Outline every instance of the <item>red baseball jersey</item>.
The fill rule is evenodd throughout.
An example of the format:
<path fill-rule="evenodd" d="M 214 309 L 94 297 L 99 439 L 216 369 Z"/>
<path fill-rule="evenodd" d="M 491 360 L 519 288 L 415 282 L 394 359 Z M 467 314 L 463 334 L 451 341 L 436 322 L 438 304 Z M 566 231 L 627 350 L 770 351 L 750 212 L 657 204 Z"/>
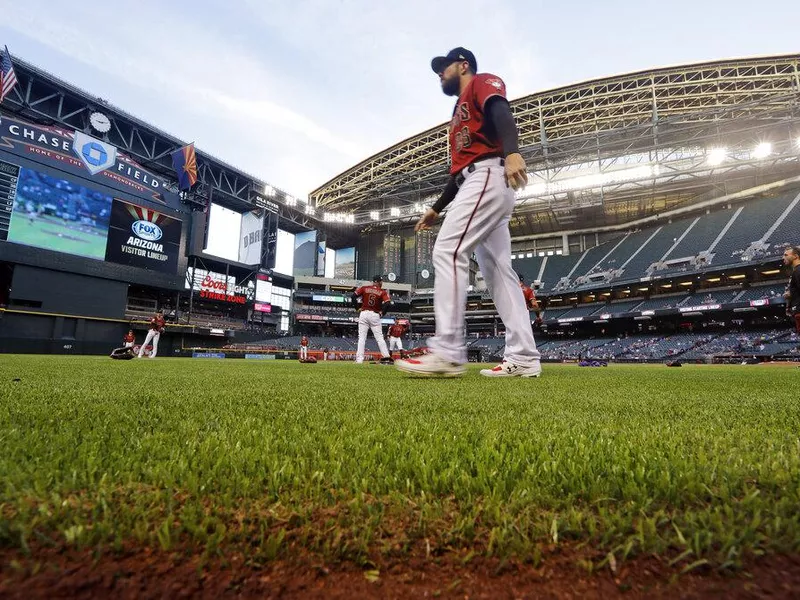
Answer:
<path fill-rule="evenodd" d="M 155 315 L 150 321 L 150 329 L 155 330 L 160 332 L 165 326 L 165 321 L 164 317 L 160 315 Z"/>
<path fill-rule="evenodd" d="M 387 291 L 374 285 L 366 285 L 358 288 L 355 293 L 358 296 L 362 298 L 361 310 L 368 310 L 376 312 L 381 312 L 383 303 L 390 301 L 390 297 Z"/>
<path fill-rule="evenodd" d="M 480 159 L 493 156 L 502 156 L 502 147 L 499 139 L 490 139 L 485 128 L 486 123 L 485 106 L 488 99 L 495 96 L 506 97 L 505 83 L 498 77 L 487 73 L 475 75 L 460 96 L 455 106 L 450 126 L 451 176 Z"/>
<path fill-rule="evenodd" d="M 403 325 L 394 324 L 389 327 L 389 337 L 402 337 L 405 329 Z"/>
<path fill-rule="evenodd" d="M 308 338 L 304 336 L 303 336 L 300 341 L 300 345 L 305 347 L 308 346 L 309 342 Z"/>
<path fill-rule="evenodd" d="M 527 308 L 533 307 L 537 302 L 534 290 L 532 288 L 520 283 L 521 288 L 523 292 Z"/>
<path fill-rule="evenodd" d="M 134 342 L 135 340 L 135 336 L 133 333 L 129 333 L 124 336 L 123 341 L 126 343 Z"/>

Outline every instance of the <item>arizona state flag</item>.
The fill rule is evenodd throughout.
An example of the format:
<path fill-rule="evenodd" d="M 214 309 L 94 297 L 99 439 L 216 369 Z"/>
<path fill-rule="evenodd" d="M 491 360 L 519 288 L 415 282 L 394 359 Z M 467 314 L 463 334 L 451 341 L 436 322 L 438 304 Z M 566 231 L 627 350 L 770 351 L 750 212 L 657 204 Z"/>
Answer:
<path fill-rule="evenodd" d="M 184 190 L 189 190 L 196 182 L 198 177 L 196 157 L 194 145 L 195 144 L 191 143 L 171 153 L 173 165 L 178 179 L 179 189 Z"/>

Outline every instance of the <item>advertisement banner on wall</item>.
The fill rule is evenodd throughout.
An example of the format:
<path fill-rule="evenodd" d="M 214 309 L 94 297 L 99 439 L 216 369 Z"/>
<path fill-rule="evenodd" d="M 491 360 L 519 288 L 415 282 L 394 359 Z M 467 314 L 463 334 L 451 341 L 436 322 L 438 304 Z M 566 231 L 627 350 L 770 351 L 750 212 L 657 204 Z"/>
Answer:
<path fill-rule="evenodd" d="M 106 261 L 167 273 L 176 273 L 180 248 L 182 224 L 181 220 L 170 217 L 151 209 L 147 209 L 137 205 L 115 199 L 112 206 L 105 256 Z"/>
<path fill-rule="evenodd" d="M 260 264 L 261 258 L 264 212 L 261 208 L 254 211 L 248 212 L 242 214 L 239 242 L 238 262 L 250 265 L 255 265 Z"/>
<path fill-rule="evenodd" d="M 43 126 L 12 118 L 3 117 L 0 123 L 0 149 L 80 177 L 163 204 L 175 207 L 181 205 L 178 196 L 167 189 L 165 180 L 145 169 L 135 161 L 118 150 L 114 145 L 81 132 L 54 127 Z"/>
<path fill-rule="evenodd" d="M 254 300 L 255 294 L 255 284 L 251 281 L 245 281 L 237 282 L 235 277 L 202 269 L 187 268 L 186 288 L 199 293 L 199 298 L 232 304 L 247 304 Z"/>

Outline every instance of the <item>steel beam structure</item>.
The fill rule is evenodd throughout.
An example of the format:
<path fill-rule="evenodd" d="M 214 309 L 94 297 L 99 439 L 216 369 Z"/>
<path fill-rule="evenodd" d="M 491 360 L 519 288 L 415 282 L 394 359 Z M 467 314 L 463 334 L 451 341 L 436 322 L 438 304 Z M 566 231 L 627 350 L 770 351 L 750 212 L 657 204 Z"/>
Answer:
<path fill-rule="evenodd" d="M 594 164 L 598 172 L 615 169 L 636 154 L 650 161 L 668 162 L 679 153 L 716 144 L 737 148 L 765 139 L 778 139 L 788 144 L 800 137 L 800 54 L 739 59 L 657 69 L 585 82 L 520 98 L 512 102 L 520 133 L 520 147 L 531 171 L 555 180 L 581 165 Z M 369 212 L 394 207 L 408 208 L 438 193 L 445 182 L 448 162 L 447 123 L 401 142 L 351 168 L 311 193 L 311 199 L 323 210 L 354 213 L 360 226 L 369 222 Z M 769 161 L 741 161 L 711 171 L 693 163 L 686 168 L 637 186 L 612 186 L 588 193 L 519 200 L 518 213 L 550 213 L 538 220 L 540 227 L 561 227 L 555 212 L 572 224 L 586 206 L 602 206 L 612 220 L 638 217 L 650 206 L 665 208 L 679 206 L 713 190 L 735 170 L 738 177 L 745 177 L 745 167 L 758 168 L 759 177 L 783 178 L 788 170 L 795 169 L 800 147 L 793 154 Z M 517 234 L 535 233 L 527 220 L 517 218 Z M 405 211 L 396 220 L 412 220 L 411 211 Z"/>
<path fill-rule="evenodd" d="M 170 153 L 187 143 L 112 105 L 105 99 L 96 97 L 17 57 L 11 56 L 19 83 L 3 103 L 2 110 L 36 123 L 89 133 L 109 142 L 141 164 L 175 184 Z M 272 203 L 280 218 L 281 227 L 291 231 L 297 231 L 320 228 L 321 220 L 309 211 L 305 203 L 294 198 L 254 176 L 246 173 L 199 149 L 197 155 L 199 185 L 193 193 L 183 196 L 188 204 L 197 205 L 207 199 L 210 186 L 213 201 L 238 211 L 256 208 L 266 200 Z M 96 111 L 104 113 L 111 121 L 111 129 L 103 136 L 90 129 L 89 116 Z M 344 239 L 353 235 L 351 231 L 326 224 L 324 228 L 330 235 Z M 271 190 L 268 197 L 265 189 Z"/>

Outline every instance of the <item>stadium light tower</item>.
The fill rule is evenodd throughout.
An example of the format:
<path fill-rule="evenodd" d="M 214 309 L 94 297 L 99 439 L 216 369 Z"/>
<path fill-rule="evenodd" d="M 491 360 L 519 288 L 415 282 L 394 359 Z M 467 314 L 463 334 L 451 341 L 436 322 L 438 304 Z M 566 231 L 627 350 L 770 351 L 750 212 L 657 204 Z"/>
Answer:
<path fill-rule="evenodd" d="M 717 147 L 709 150 L 707 157 L 707 163 L 712 166 L 716 166 L 720 164 L 725 161 L 727 153 L 727 149 L 723 147 Z"/>
<path fill-rule="evenodd" d="M 753 152 L 753 156 L 758 159 L 762 159 L 768 157 L 772 152 L 772 147 L 770 143 L 766 142 L 758 143 Z"/>
<path fill-rule="evenodd" d="M 371 219 L 375 221 L 379 221 L 380 219 L 380 215 L 379 211 L 370 211 L 369 215 Z"/>

